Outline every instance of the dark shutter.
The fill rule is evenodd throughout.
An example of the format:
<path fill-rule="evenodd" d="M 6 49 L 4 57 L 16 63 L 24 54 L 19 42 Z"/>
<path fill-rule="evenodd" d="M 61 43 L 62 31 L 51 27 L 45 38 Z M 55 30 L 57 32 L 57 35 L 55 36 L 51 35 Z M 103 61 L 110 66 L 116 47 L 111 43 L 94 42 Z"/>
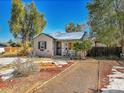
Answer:
<path fill-rule="evenodd" d="M 38 42 L 38 49 L 40 49 L 40 42 Z"/>
<path fill-rule="evenodd" d="M 44 44 L 45 42 L 45 48 L 46 50 L 47 43 L 45 40 Z"/>

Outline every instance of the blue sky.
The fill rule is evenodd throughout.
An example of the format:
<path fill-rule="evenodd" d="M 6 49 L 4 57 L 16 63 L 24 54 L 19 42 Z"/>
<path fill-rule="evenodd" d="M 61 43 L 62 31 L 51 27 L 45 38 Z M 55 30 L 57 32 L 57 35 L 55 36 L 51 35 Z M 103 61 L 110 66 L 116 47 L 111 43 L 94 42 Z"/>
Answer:
<path fill-rule="evenodd" d="M 71 22 L 74 22 L 75 24 L 80 23 L 86 23 L 88 18 L 88 11 L 86 7 L 87 2 L 91 1 L 89 0 L 34 0 L 35 3 L 37 8 L 39 11 L 39 12 L 44 14 L 45 16 L 45 18 L 47 22 L 47 24 L 44 30 L 44 33 L 51 33 L 61 31 L 61 32 L 65 32 L 65 25 Z M 0 42 L 8 41 L 9 39 L 13 38 L 9 30 L 8 20 L 9 20 L 11 12 L 11 0 L 0 0 Z M 31 2 L 33 0 L 21 0 L 25 3 Z"/>

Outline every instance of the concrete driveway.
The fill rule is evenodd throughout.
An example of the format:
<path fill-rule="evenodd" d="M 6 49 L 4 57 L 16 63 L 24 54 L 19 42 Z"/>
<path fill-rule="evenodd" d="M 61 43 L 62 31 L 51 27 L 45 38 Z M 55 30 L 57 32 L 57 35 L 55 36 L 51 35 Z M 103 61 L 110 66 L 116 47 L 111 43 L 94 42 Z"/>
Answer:
<path fill-rule="evenodd" d="M 4 66 L 10 64 L 12 64 L 14 61 L 19 59 L 23 61 L 21 62 L 25 62 L 27 59 L 28 58 L 16 57 L 7 57 L 3 58 L 0 58 L 0 65 Z"/>
<path fill-rule="evenodd" d="M 7 57 L 9 58 L 0 58 L 0 65 L 5 65 L 10 64 L 17 58 L 15 57 L 11 57 L 13 58 Z"/>
<path fill-rule="evenodd" d="M 76 64 L 69 69 L 67 70 L 63 73 L 58 76 L 52 80 L 50 81 L 40 88 L 34 91 L 33 93 L 83 93 L 89 88 L 93 89 L 97 89 L 97 84 L 98 76 L 97 78 L 98 74 L 97 76 L 98 71 L 97 73 L 98 69 L 98 63 L 96 62 L 80 62 Z"/>

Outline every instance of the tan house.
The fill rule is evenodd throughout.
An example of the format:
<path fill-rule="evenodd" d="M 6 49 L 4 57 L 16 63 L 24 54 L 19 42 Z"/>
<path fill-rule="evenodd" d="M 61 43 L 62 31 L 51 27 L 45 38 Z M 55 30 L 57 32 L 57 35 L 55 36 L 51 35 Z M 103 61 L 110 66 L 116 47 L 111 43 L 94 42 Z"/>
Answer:
<path fill-rule="evenodd" d="M 77 32 L 63 33 L 57 32 L 59 33 L 48 34 L 42 33 L 38 35 L 35 38 L 34 36 L 33 43 L 33 54 L 36 56 L 40 56 L 47 57 L 59 55 L 60 56 L 66 56 L 71 52 L 73 52 L 73 48 L 72 47 L 74 42 L 78 40 L 83 40 L 85 38 L 86 34 L 86 32 Z"/>

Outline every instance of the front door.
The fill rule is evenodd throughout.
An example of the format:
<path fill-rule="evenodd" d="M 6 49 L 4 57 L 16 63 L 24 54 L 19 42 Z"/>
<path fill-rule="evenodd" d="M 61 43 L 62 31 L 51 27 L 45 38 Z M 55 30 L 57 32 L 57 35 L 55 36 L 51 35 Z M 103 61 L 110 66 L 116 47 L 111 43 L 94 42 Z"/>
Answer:
<path fill-rule="evenodd" d="M 56 55 L 61 55 L 61 42 L 58 42 L 57 40 L 56 45 Z"/>

